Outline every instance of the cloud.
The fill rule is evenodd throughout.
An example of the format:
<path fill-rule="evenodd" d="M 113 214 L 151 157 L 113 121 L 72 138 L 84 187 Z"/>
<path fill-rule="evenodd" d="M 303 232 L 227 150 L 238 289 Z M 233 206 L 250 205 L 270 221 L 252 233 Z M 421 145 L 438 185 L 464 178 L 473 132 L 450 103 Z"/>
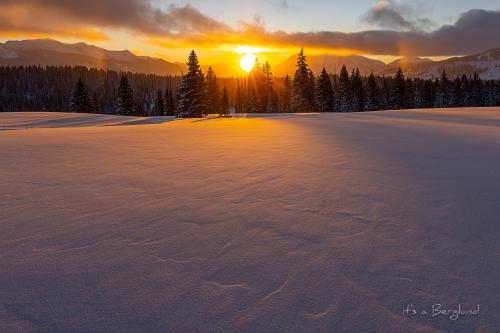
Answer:
<path fill-rule="evenodd" d="M 43 19 L 48 16 L 58 16 L 62 19 L 71 19 L 75 25 L 86 26 L 95 26 L 109 28 L 123 28 L 153 35 L 174 35 L 184 31 L 197 32 L 215 32 L 230 29 L 227 25 L 205 15 L 190 5 L 180 7 L 171 5 L 164 9 L 154 7 L 150 1 L 146 0 L 52 0 L 0 0 L 0 18 L 13 18 L 20 12 L 31 12 L 34 20 L 29 20 L 24 22 L 36 22 L 39 18 Z M 57 25 L 57 20 L 50 24 Z M 43 29 L 41 23 L 38 28 Z"/>
<path fill-rule="evenodd" d="M 270 42 L 280 43 L 292 46 L 303 46 L 315 48 L 353 50 L 354 52 L 368 54 L 444 56 L 466 54 L 470 54 L 500 47 L 498 39 L 498 31 L 500 31 L 500 11 L 491 11 L 475 9 L 461 14 L 458 20 L 453 24 L 443 26 L 431 32 L 419 31 L 370 30 L 350 33 L 327 31 L 288 33 L 284 32 L 271 32 L 264 36 L 264 32 L 260 31 L 261 38 L 266 39 Z"/>
<path fill-rule="evenodd" d="M 435 26 L 435 24 L 431 19 L 418 17 L 418 13 L 422 13 L 422 8 L 425 8 L 425 2 L 419 1 L 411 3 L 392 0 L 379 0 L 373 4 L 370 10 L 361 17 L 362 21 L 370 25 L 385 29 L 413 31 L 426 30 Z"/>
<path fill-rule="evenodd" d="M 66 33 L 77 32 L 81 35 L 94 33 L 96 37 L 106 38 L 102 31 L 114 29 L 132 32 L 144 39 L 167 48 L 217 48 L 230 45 L 248 45 L 277 48 L 297 48 L 301 46 L 329 51 L 348 50 L 354 53 L 386 55 L 411 55 L 442 56 L 470 54 L 500 47 L 497 34 L 500 29 L 500 11 L 471 10 L 462 14 L 454 24 L 445 25 L 431 31 L 418 30 L 420 18 L 409 20 L 411 9 L 395 6 L 392 0 L 382 0 L 374 4 L 371 11 L 386 11 L 377 22 L 385 22 L 381 30 L 368 30 L 350 33 L 334 31 L 289 32 L 281 31 L 269 31 L 262 20 L 258 16 L 251 22 L 242 22 L 236 26 L 231 26 L 205 15 L 193 6 L 177 6 L 155 7 L 147 0 L 87 0 L 83 1 L 63 0 L 0 0 L 0 31 L 17 31 L 34 34 L 60 35 Z M 396 15 L 387 9 L 394 10 L 401 15 Z"/>

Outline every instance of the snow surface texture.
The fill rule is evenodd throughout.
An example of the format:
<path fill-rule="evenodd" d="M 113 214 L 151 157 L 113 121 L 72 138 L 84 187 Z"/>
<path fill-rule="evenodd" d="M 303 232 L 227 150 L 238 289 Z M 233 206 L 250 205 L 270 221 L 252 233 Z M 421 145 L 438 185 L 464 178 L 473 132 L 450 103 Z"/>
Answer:
<path fill-rule="evenodd" d="M 353 114 L 291 115 L 201 120 L 137 119 L 143 123 L 127 126 L 133 118 L 88 115 L 32 113 L 0 114 L 0 332 L 433 332 L 497 332 L 500 321 L 500 109 L 471 109 L 467 110 L 397 111 Z M 480 314 L 452 320 L 442 316 L 407 316 L 402 311 L 409 305 L 428 310 L 436 303 L 454 309 L 460 304 L 475 308 L 480 303 Z"/>

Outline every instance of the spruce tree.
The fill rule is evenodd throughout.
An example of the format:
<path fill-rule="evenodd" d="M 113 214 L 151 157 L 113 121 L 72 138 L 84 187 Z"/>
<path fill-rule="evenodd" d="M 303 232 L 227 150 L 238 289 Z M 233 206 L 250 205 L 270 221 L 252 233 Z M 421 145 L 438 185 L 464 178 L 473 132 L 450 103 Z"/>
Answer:
<path fill-rule="evenodd" d="M 170 87 L 166 89 L 165 94 L 165 115 L 168 116 L 175 116 L 176 114 L 176 104 L 173 92 L 171 88 L 172 87 Z"/>
<path fill-rule="evenodd" d="M 220 114 L 220 93 L 216 75 L 211 66 L 208 69 L 204 84 L 204 99 L 205 105 L 204 109 L 206 114 Z"/>
<path fill-rule="evenodd" d="M 368 79 L 366 87 L 366 92 L 365 105 L 364 107 L 366 111 L 374 111 L 379 110 L 381 109 L 380 96 L 380 90 L 377 84 L 374 76 L 372 72 L 368 78 Z"/>
<path fill-rule="evenodd" d="M 164 116 L 165 114 L 165 103 L 162 95 L 162 91 L 159 89 L 157 93 L 157 96 L 155 102 L 154 111 L 154 115 L 157 116 Z"/>
<path fill-rule="evenodd" d="M 314 111 L 314 85 L 310 85 L 313 81 L 313 75 L 308 67 L 306 59 L 303 48 L 302 48 L 298 56 L 297 61 L 296 71 L 294 76 L 293 85 L 293 95 L 291 105 L 292 112 L 310 112 Z"/>
<path fill-rule="evenodd" d="M 220 105 L 220 114 L 223 116 L 228 116 L 229 114 L 229 99 L 227 90 L 225 86 L 224 85 L 222 92 L 221 100 Z"/>
<path fill-rule="evenodd" d="M 446 71 L 443 71 L 437 86 L 436 99 L 436 107 L 441 108 L 447 108 L 451 106 L 452 106 L 453 101 L 452 94 L 452 89 L 451 84 L 447 76 Z"/>
<path fill-rule="evenodd" d="M 269 113 L 273 113 L 277 111 L 277 103 L 276 99 L 277 99 L 274 89 L 274 81 L 272 71 L 270 64 L 266 61 L 262 68 L 264 84 L 264 88 L 265 108 L 264 112 Z"/>
<path fill-rule="evenodd" d="M 343 112 L 352 112 L 351 93 L 351 84 L 348 72 L 346 66 L 344 65 L 341 70 L 339 77 L 338 85 L 336 95 L 337 95 L 338 111 Z"/>
<path fill-rule="evenodd" d="M 415 97 L 416 99 L 415 93 L 415 89 L 413 80 L 409 78 L 407 78 L 406 81 L 406 108 L 411 109 L 415 108 Z"/>
<path fill-rule="evenodd" d="M 453 83 L 452 101 L 451 105 L 454 107 L 462 107 L 464 104 L 464 86 L 463 88 L 461 77 L 457 76 Z"/>
<path fill-rule="evenodd" d="M 352 105 L 351 110 L 355 112 L 359 112 L 364 110 L 364 90 L 362 80 L 359 70 L 357 67 L 355 71 L 353 68 L 351 79 L 351 101 Z"/>
<path fill-rule="evenodd" d="M 471 88 L 472 100 L 473 106 L 477 107 L 484 106 L 484 88 L 483 83 L 478 73 L 476 72 L 475 72 L 472 79 Z"/>
<path fill-rule="evenodd" d="M 431 108 L 434 106 L 435 100 L 435 86 L 431 80 L 426 80 L 424 85 L 425 97 L 425 108 Z"/>
<path fill-rule="evenodd" d="M 291 112 L 291 107 L 292 93 L 293 95 L 292 88 L 292 83 L 290 77 L 287 75 L 284 80 L 283 83 L 281 90 L 280 98 L 281 104 L 280 108 L 280 112 L 288 113 Z"/>
<path fill-rule="evenodd" d="M 328 73 L 324 67 L 317 80 L 316 93 L 316 104 L 319 112 L 334 112 L 334 95 L 331 81 Z"/>
<path fill-rule="evenodd" d="M 116 109 L 118 114 L 123 115 L 133 115 L 135 111 L 134 108 L 133 91 L 129 83 L 128 79 L 126 75 L 121 75 L 120 83 L 118 87 L 117 96 Z"/>
<path fill-rule="evenodd" d="M 242 84 L 240 81 L 238 78 L 236 91 L 235 106 L 235 112 L 238 113 L 245 113 L 245 100 L 244 87 L 243 89 Z"/>
<path fill-rule="evenodd" d="M 404 109 L 407 105 L 406 82 L 403 71 L 399 68 L 394 78 L 392 83 L 391 96 L 391 101 L 390 105 L 391 109 Z"/>
<path fill-rule="evenodd" d="M 92 102 L 89 96 L 87 88 L 84 82 L 79 78 L 77 83 L 72 93 L 70 100 L 70 106 L 71 112 L 84 113 L 88 113 L 92 111 Z"/>
<path fill-rule="evenodd" d="M 206 104 L 204 98 L 204 77 L 196 54 L 194 50 L 192 50 L 189 56 L 187 64 L 188 66 L 188 73 L 184 75 L 179 87 L 178 92 L 176 115 L 180 118 L 197 118 L 202 117 L 205 112 L 204 107 Z"/>

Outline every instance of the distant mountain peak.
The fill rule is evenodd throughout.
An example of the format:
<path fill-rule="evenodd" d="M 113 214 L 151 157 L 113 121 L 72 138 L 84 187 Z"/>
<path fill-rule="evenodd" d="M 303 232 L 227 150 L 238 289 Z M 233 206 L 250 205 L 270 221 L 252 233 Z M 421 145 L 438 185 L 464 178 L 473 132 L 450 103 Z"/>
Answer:
<path fill-rule="evenodd" d="M 29 39 L 31 40 L 9 41 L 0 45 L 0 65 L 26 65 L 59 66 L 83 66 L 102 69 L 137 72 L 149 74 L 168 75 L 180 75 L 182 72 L 182 67 L 159 58 L 143 57 L 134 55 L 130 50 L 115 51 L 109 50 L 82 42 L 71 44 L 62 42 L 52 39 Z"/>

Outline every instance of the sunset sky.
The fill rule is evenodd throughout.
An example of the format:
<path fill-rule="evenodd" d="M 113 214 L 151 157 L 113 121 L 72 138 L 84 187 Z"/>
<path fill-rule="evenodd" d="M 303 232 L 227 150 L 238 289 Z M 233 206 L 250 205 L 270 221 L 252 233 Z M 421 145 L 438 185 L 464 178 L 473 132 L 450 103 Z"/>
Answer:
<path fill-rule="evenodd" d="M 165 1 L 155 0 L 22 0 L 0 0 L 0 40 L 39 38 L 52 38 L 68 42 L 82 41 L 115 50 L 128 49 L 137 54 L 161 57 L 171 61 L 185 61 L 187 49 L 196 48 L 205 63 L 232 59 L 240 56 L 234 51 L 240 46 L 252 46 L 261 51 L 261 56 L 275 62 L 282 60 L 302 46 L 306 47 L 308 53 L 353 53 L 366 55 L 388 61 L 399 55 L 413 55 L 439 57 L 469 54 L 499 47 L 498 36 L 500 29 L 500 3 L 495 0 L 464 1 L 444 0 L 419 0 L 415 1 L 397 0 L 364 0 L 354 1 L 332 0 L 258 0 L 246 1 L 224 0 Z"/>

